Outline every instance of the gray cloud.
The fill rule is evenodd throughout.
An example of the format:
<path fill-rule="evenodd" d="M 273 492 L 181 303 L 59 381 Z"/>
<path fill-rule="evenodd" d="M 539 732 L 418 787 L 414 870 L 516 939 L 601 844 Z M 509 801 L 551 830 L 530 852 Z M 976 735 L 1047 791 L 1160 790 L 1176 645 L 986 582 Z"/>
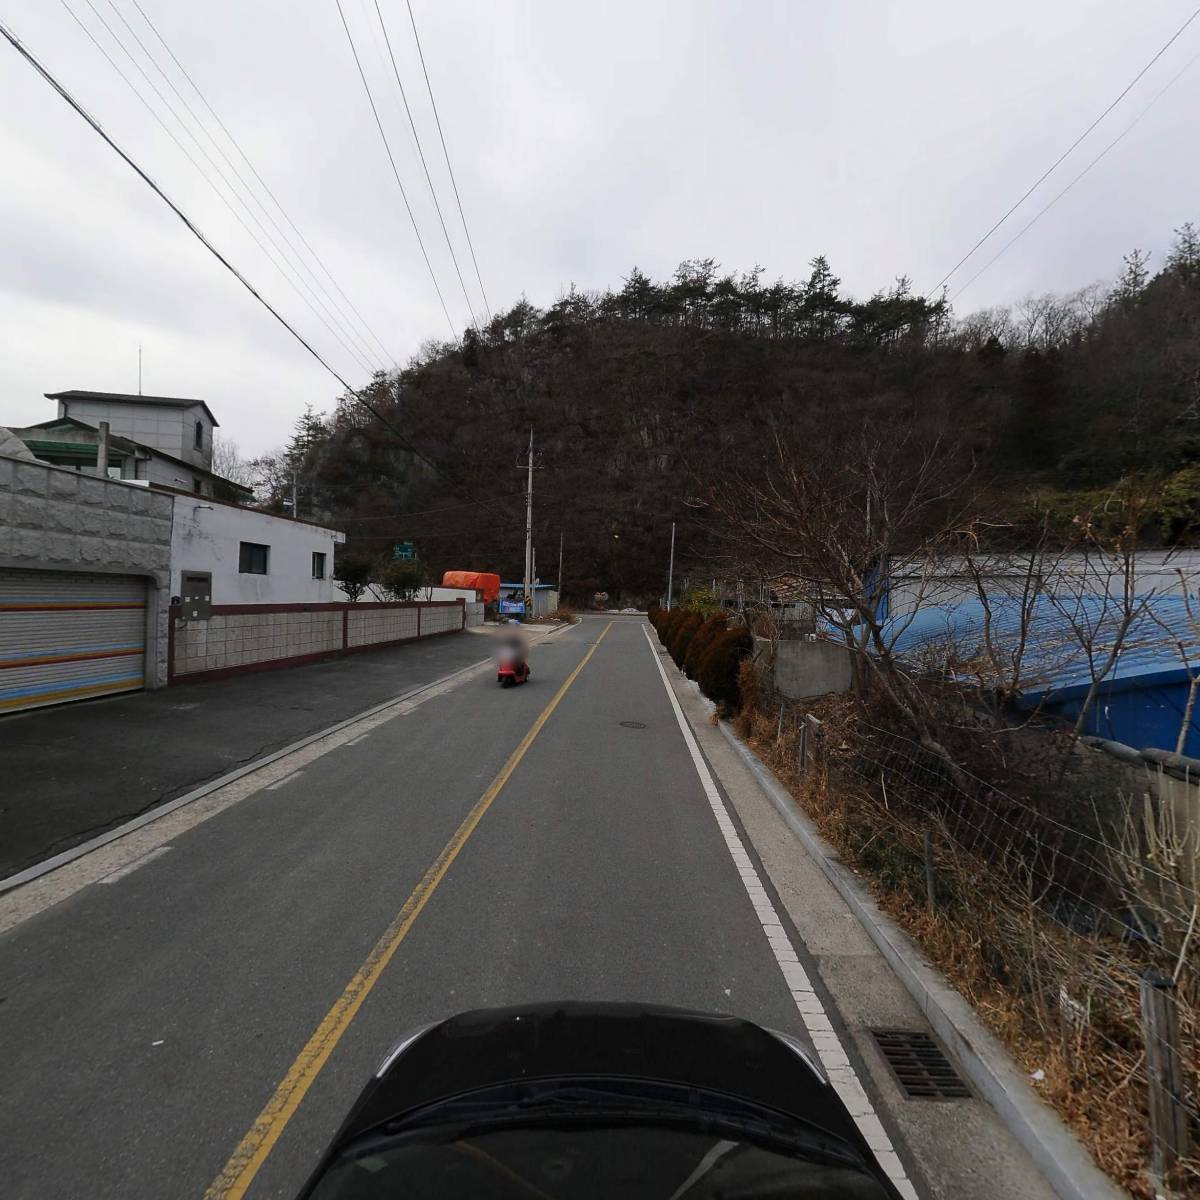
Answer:
<path fill-rule="evenodd" d="M 813 254 L 826 253 L 849 290 L 865 294 L 903 273 L 929 288 L 1105 105 L 1187 16 L 1186 2 L 1135 11 L 1113 0 L 1014 1 L 998 11 L 942 0 L 903 5 L 829 5 L 801 0 L 515 3 L 413 0 L 486 287 L 495 307 L 521 295 L 545 304 L 572 282 L 591 289 L 613 285 L 634 265 L 664 276 L 683 258 L 710 254 L 731 269 L 762 263 L 768 276 L 802 277 Z M 7 46 L 1 72 L 0 315 L 6 334 L 3 421 L 26 422 L 48 414 L 41 392 L 62 387 L 126 388 L 136 383 L 136 344 L 146 345 L 146 389 L 204 396 L 246 450 L 277 444 L 305 403 L 328 408 L 338 387 L 187 235 L 177 222 Z M 427 338 L 448 333 L 357 79 L 333 0 L 140 1 L 377 334 L 401 360 Z M 1014 299 L 1031 290 L 1070 289 L 1118 269 L 1121 254 L 1137 244 L 1161 253 L 1175 224 L 1199 217 L 1200 159 L 1192 152 L 1200 80 L 1197 65 L 1091 174 L 959 300 L 959 311 Z M 29 0 L 10 14 L 17 33 L 349 380 L 364 374 L 286 284 L 58 4 Z M 343 0 L 454 323 L 462 329 L 467 315 L 367 3 Z M 1183 36 L 1139 86 L 954 283 L 960 283 L 1131 119 L 1200 46 L 1200 25 Z M 471 295 L 479 306 L 402 2 L 380 0 Z M 130 0 L 112 0 L 154 47 Z M 97 26 L 84 0 L 68 0 L 90 26 Z M 93 1 L 117 29 L 109 0 Z"/>

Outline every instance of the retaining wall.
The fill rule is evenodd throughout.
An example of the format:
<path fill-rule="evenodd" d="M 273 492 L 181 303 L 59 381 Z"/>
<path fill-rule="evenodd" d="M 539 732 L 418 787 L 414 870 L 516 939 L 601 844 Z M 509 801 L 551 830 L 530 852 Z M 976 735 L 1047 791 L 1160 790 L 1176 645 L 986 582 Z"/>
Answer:
<path fill-rule="evenodd" d="M 172 521 L 172 497 L 140 486 L 49 465 L 28 457 L 0 453 L 0 567 L 141 576 L 147 580 L 145 686 L 160 687 L 167 683 L 169 568 Z M 0 431 L 0 444 L 24 446 Z"/>
<path fill-rule="evenodd" d="M 185 619 L 179 606 L 172 607 L 170 625 L 170 677 L 172 682 L 215 677 L 292 665 L 461 631 L 467 624 L 466 606 L 460 601 L 406 603 L 339 603 L 296 605 L 214 605 L 207 620 Z"/>

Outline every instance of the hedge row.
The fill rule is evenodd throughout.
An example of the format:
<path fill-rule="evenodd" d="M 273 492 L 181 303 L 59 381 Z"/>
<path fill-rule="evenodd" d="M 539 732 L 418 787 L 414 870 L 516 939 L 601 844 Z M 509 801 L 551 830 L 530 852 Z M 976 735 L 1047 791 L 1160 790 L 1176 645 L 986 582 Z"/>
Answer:
<path fill-rule="evenodd" d="M 700 613 L 684 608 L 663 609 L 651 608 L 648 616 L 662 643 L 678 667 L 699 684 L 702 692 L 727 711 L 736 710 L 740 705 L 738 674 L 741 663 L 752 648 L 753 640 L 745 626 L 729 627 L 729 617 L 721 612 L 705 619 Z"/>

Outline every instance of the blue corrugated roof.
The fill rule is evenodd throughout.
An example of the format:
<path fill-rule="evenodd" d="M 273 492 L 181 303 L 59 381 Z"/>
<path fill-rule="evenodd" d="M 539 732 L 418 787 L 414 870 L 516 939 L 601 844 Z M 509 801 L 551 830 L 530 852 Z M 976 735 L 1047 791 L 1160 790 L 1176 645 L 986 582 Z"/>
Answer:
<path fill-rule="evenodd" d="M 1094 669 L 1101 671 L 1120 633 L 1124 607 L 1118 597 L 1090 596 L 1065 598 L 1042 595 L 1033 600 L 1024 623 L 1021 603 L 1005 595 L 988 601 L 992 616 L 988 630 L 984 605 L 977 599 L 944 607 L 932 606 L 894 622 L 891 631 L 897 656 L 930 666 L 940 659 L 952 668 L 983 656 L 989 635 L 996 655 L 1022 654 L 1022 697 L 1032 702 L 1050 694 L 1060 699 L 1090 685 Z M 1200 669 L 1200 632 L 1182 596 L 1153 596 L 1136 599 L 1139 611 L 1124 636 L 1117 662 L 1104 679 L 1132 688 L 1155 686 Z M 1092 642 L 1090 658 L 1084 643 Z M 1026 643 L 1021 651 L 1022 632 Z"/>

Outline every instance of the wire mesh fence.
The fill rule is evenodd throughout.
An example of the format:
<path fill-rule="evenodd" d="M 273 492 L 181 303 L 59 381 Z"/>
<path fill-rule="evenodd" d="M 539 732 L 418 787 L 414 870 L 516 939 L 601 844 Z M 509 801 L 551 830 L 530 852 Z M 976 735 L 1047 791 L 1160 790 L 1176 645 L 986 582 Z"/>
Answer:
<path fill-rule="evenodd" d="M 1200 969 L 1197 884 L 1200 873 L 1200 814 L 1159 801 L 1150 786 L 1141 794 L 1082 795 L 1076 778 L 1065 773 L 1046 795 L 1017 796 L 973 775 L 935 750 L 859 715 L 821 722 L 800 707 L 784 708 L 750 721 L 770 760 L 810 804 L 824 807 L 822 826 L 862 871 L 957 932 L 971 950 L 975 990 L 994 1006 L 992 1025 L 1008 1023 L 1011 1035 L 1053 1050 L 1058 1069 L 1054 1102 L 1085 1127 L 1085 1139 L 1110 1173 L 1136 1193 L 1151 1195 L 1168 1183 L 1174 1194 L 1200 1195 L 1200 1021 Z"/>

